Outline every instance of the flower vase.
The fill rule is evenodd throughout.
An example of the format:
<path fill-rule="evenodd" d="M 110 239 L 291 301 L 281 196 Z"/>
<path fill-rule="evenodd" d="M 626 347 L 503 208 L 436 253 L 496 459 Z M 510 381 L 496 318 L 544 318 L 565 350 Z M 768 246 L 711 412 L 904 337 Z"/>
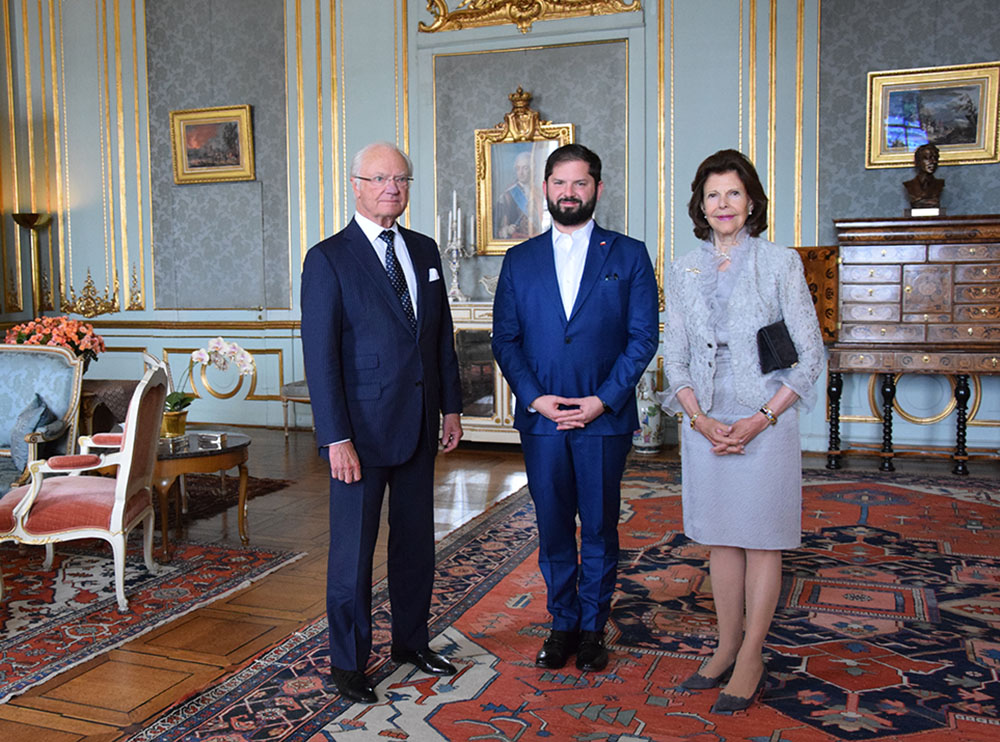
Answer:
<path fill-rule="evenodd" d="M 160 432 L 160 438 L 176 438 L 184 435 L 186 430 L 186 422 L 187 410 L 179 411 L 165 411 L 163 415 Z"/>
<path fill-rule="evenodd" d="M 651 454 L 657 452 L 663 445 L 662 426 L 662 412 L 659 404 L 654 395 L 656 371 L 647 371 L 640 379 L 637 385 L 637 400 L 638 414 L 640 427 L 633 435 L 633 446 L 637 453 Z"/>

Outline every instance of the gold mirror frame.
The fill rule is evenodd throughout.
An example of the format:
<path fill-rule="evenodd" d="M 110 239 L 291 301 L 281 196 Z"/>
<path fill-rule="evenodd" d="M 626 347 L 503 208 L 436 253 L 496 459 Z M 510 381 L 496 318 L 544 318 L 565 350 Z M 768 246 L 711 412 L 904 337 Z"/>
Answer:
<path fill-rule="evenodd" d="M 974 87 L 978 89 L 979 105 L 975 142 L 951 144 L 943 141 L 932 142 L 938 147 L 940 164 L 1000 163 L 1000 149 L 998 145 L 998 83 L 1000 79 L 1000 61 L 991 63 L 893 71 L 868 72 L 866 147 L 866 168 L 912 167 L 914 163 L 914 151 L 920 142 L 915 142 L 912 147 L 890 147 L 886 145 L 890 94 L 897 93 L 955 89 L 963 87 Z M 960 112 L 961 105 L 956 102 L 952 112 Z"/>
<path fill-rule="evenodd" d="M 498 237 L 495 231 L 494 214 L 496 202 L 502 194 L 494 194 L 494 147 L 513 144 L 528 144 L 529 148 L 516 148 L 521 151 L 529 151 L 533 162 L 540 159 L 543 166 L 548 153 L 559 147 L 574 142 L 574 124 L 553 124 L 549 121 L 541 120 L 538 112 L 530 108 L 531 94 L 518 87 L 517 91 L 508 96 L 512 104 L 511 111 L 505 114 L 504 120 L 491 129 L 475 129 L 475 138 L 477 250 L 478 254 L 502 255 L 510 247 L 535 234 L 529 234 L 514 238 Z M 532 181 L 541 194 L 541 178 L 536 177 Z M 530 145 L 535 142 L 544 144 L 541 149 Z M 541 196 L 541 207 L 544 208 L 544 196 Z"/>

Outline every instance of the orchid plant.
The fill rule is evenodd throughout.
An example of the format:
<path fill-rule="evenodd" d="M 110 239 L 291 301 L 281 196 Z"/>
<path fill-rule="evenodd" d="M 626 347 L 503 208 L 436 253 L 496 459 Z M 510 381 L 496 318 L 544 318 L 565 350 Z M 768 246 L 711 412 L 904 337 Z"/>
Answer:
<path fill-rule="evenodd" d="M 234 342 L 228 342 L 221 337 L 217 337 L 209 342 L 207 347 L 193 351 L 181 382 L 177 387 L 178 391 L 172 392 L 165 397 L 165 410 L 169 412 L 178 412 L 186 409 L 197 396 L 183 391 L 195 365 L 207 366 L 211 365 L 223 371 L 227 370 L 231 364 L 236 366 L 240 375 L 249 375 L 255 373 L 255 362 L 251 354 Z"/>

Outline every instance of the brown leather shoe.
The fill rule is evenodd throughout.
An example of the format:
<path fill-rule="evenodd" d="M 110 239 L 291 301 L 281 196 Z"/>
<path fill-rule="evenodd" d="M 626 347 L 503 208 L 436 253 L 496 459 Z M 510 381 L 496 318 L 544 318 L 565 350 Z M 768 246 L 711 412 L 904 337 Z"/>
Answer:
<path fill-rule="evenodd" d="M 552 630 L 544 642 L 536 657 L 535 663 L 537 667 L 548 669 L 558 669 L 564 667 L 568 659 L 576 650 L 578 642 L 578 636 L 577 632 L 568 631 Z"/>

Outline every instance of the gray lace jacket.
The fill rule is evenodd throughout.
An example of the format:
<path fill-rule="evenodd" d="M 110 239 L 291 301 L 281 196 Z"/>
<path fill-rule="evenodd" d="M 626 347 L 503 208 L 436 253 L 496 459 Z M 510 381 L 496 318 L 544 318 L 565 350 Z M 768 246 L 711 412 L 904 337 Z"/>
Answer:
<path fill-rule="evenodd" d="M 762 239 L 748 237 L 744 246 L 746 263 L 736 280 L 726 311 L 736 397 L 744 404 L 753 407 L 767 403 L 780 382 L 799 394 L 799 403 L 808 409 L 816 402 L 815 383 L 823 367 L 825 355 L 817 318 L 798 252 Z M 715 270 L 708 252 L 700 248 L 676 259 L 671 267 L 666 288 L 666 310 L 664 336 L 665 369 L 669 386 L 659 397 L 664 409 L 674 413 L 682 411 L 675 394 L 682 388 L 692 387 L 703 411 L 708 412 L 712 409 L 714 362 L 717 347 L 709 300 L 715 285 L 711 271 Z M 761 374 L 756 338 L 757 329 L 784 318 L 799 357 L 799 363 L 793 368 Z"/>

